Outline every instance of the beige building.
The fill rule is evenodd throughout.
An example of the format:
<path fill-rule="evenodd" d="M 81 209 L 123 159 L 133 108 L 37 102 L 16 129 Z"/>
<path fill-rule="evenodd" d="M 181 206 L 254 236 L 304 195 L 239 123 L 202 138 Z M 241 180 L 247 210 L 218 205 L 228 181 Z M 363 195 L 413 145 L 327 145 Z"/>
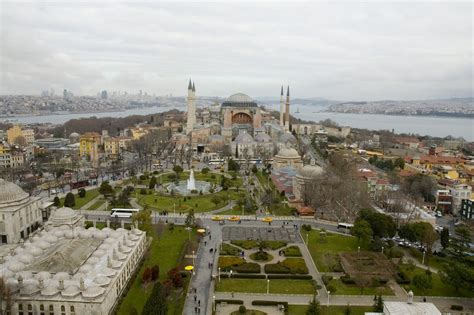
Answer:
<path fill-rule="evenodd" d="M 305 192 L 306 186 L 317 178 L 322 176 L 324 171 L 320 166 L 314 165 L 306 165 L 298 171 L 296 175 L 293 180 L 293 192 L 295 201 L 300 201 L 305 202 Z"/>
<path fill-rule="evenodd" d="M 8 143 L 13 144 L 30 144 L 34 143 L 35 140 L 34 131 L 33 129 L 23 129 L 18 125 L 14 125 L 14 126 L 7 130 L 7 139 Z M 24 138 L 24 143 L 22 143 L 23 141 Z"/>
<path fill-rule="evenodd" d="M 296 168 L 297 169 L 299 169 L 303 167 L 303 162 L 300 155 L 298 153 L 295 149 L 288 147 L 283 147 L 274 158 L 273 168 L 281 168 L 287 166 L 292 166 Z"/>
<path fill-rule="evenodd" d="M 229 142 L 237 137 L 241 132 L 245 132 L 251 135 L 254 135 L 254 130 L 262 128 L 261 119 L 261 111 L 256 102 L 246 94 L 238 93 L 230 96 L 223 102 L 221 106 L 223 121 L 222 136 Z"/>
<path fill-rule="evenodd" d="M 36 235 L 25 242 L 10 249 L 9 253 L 2 252 L 0 270 L 11 293 L 11 301 L 9 306 L 4 299 L 1 305 L 6 314 L 75 315 L 87 314 L 94 315 L 110 314 L 124 292 L 146 249 L 146 234 L 136 228 L 130 231 L 121 228 L 114 230 L 107 228 L 99 230 L 94 227 L 87 229 L 67 224 L 58 226 L 48 225 Z M 68 220 L 75 216 L 74 210 L 64 208 L 58 210 L 61 221 Z"/>
<path fill-rule="evenodd" d="M 0 243 L 5 244 L 18 243 L 21 239 L 25 239 L 43 223 L 40 200 L 36 197 L 31 197 L 18 186 L 13 183 L 0 179 Z"/>

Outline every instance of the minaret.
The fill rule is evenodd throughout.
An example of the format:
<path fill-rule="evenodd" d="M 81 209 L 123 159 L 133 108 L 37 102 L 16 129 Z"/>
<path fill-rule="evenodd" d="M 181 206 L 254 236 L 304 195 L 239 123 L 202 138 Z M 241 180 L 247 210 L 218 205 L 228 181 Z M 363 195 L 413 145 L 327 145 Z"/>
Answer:
<path fill-rule="evenodd" d="M 194 127 L 196 121 L 195 110 L 195 87 L 194 82 L 192 83 L 190 79 L 188 86 L 187 110 L 187 119 L 186 134 L 187 134 L 191 133 Z"/>
<path fill-rule="evenodd" d="M 290 131 L 289 127 L 290 121 L 290 96 L 289 87 L 288 85 L 286 99 L 285 117 L 285 131 L 289 132 Z"/>
<path fill-rule="evenodd" d="M 280 105 L 280 126 L 283 127 L 285 122 L 284 120 L 285 118 L 285 106 L 284 93 L 283 86 L 281 86 L 281 90 Z"/>

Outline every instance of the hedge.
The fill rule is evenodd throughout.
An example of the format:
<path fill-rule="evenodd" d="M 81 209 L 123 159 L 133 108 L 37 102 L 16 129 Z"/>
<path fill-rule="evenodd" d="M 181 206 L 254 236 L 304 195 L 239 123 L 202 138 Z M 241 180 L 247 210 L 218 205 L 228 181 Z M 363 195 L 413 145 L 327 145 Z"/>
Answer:
<path fill-rule="evenodd" d="M 344 275 L 340 277 L 341 282 L 343 282 L 345 284 L 355 284 L 355 280 L 349 277 L 351 276 L 348 275 Z"/>
<path fill-rule="evenodd" d="M 461 305 L 451 305 L 451 310 L 463 311 L 461 310 L 463 310 L 463 306 Z"/>
<path fill-rule="evenodd" d="M 237 267 L 245 263 L 245 261 L 243 258 L 232 256 L 220 256 L 218 260 L 218 267 L 220 267 L 222 271 L 228 271 Z"/>
<path fill-rule="evenodd" d="M 235 271 L 241 273 L 260 273 L 261 269 L 259 264 L 255 263 L 251 263 L 247 262 L 247 263 L 242 264 L 234 268 Z"/>
<path fill-rule="evenodd" d="M 286 274 L 290 273 L 290 270 L 286 267 L 278 263 L 276 264 L 266 264 L 264 267 L 265 274 L 266 273 L 273 274 Z"/>
<path fill-rule="evenodd" d="M 247 274 L 243 273 L 241 274 L 233 274 L 231 278 L 250 279 L 265 279 L 267 278 L 266 275 L 262 274 Z M 221 274 L 220 278 L 230 278 L 229 275 L 230 274 Z"/>
<path fill-rule="evenodd" d="M 216 299 L 215 302 L 216 304 L 226 302 L 224 303 L 230 304 L 241 305 L 245 303 L 241 300 L 222 299 Z"/>
<path fill-rule="evenodd" d="M 301 257 L 302 255 L 300 250 L 298 246 L 292 246 L 285 248 L 283 251 L 285 256 L 288 257 Z"/>
<path fill-rule="evenodd" d="M 324 284 L 327 286 L 329 282 L 334 278 L 330 275 L 323 274 L 321 277 Z"/>
<path fill-rule="evenodd" d="M 290 274 L 271 274 L 267 275 L 268 280 L 269 279 L 292 279 L 305 280 L 309 280 L 313 279 L 312 275 L 291 274 Z"/>
<path fill-rule="evenodd" d="M 274 306 L 283 305 L 284 307 L 284 313 L 285 315 L 288 314 L 288 310 L 289 306 L 288 307 L 288 302 L 269 301 L 264 300 L 254 300 L 253 302 L 252 300 L 252 305 L 257 306 Z"/>

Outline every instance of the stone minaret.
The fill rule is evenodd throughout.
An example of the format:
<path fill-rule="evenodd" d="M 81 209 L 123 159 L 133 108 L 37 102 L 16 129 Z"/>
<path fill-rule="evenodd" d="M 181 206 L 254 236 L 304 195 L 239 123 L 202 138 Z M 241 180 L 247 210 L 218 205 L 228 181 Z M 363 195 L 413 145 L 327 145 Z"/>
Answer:
<path fill-rule="evenodd" d="M 190 134 L 192 131 L 196 122 L 195 107 L 195 86 L 190 79 L 188 87 L 187 109 L 187 119 L 186 134 Z"/>
<path fill-rule="evenodd" d="M 289 127 L 290 121 L 290 96 L 289 87 L 288 85 L 286 98 L 285 115 L 285 131 L 289 132 L 290 131 Z"/>
<path fill-rule="evenodd" d="M 280 105 L 280 126 L 283 127 L 285 123 L 285 106 L 284 93 L 283 86 L 281 86 L 281 90 Z"/>

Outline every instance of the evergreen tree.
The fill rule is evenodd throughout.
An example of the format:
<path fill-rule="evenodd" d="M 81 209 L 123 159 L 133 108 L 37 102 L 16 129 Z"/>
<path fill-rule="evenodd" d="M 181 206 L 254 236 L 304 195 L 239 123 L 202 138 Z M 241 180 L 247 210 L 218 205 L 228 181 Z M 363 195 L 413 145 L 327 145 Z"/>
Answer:
<path fill-rule="evenodd" d="M 306 315 L 319 315 L 321 314 L 320 305 L 319 301 L 318 301 L 314 298 L 310 303 L 308 308 L 306 312 Z"/>
<path fill-rule="evenodd" d="M 152 176 L 149 182 L 149 189 L 154 189 L 157 183 L 157 181 L 155 177 L 156 176 Z"/>
<path fill-rule="evenodd" d="M 64 202 L 64 206 L 67 207 L 74 207 L 75 205 L 75 200 L 74 193 L 73 195 L 70 191 L 68 194 L 67 192 Z"/>
<path fill-rule="evenodd" d="M 379 295 L 376 302 L 375 301 L 374 307 L 374 311 L 377 312 L 383 312 L 383 300 L 381 295 Z"/>
<path fill-rule="evenodd" d="M 441 232 L 440 235 L 440 241 L 443 248 L 444 249 L 448 248 L 449 244 L 449 229 L 445 227 Z"/>
<path fill-rule="evenodd" d="M 150 296 L 146 302 L 144 307 L 142 311 L 142 315 L 167 315 L 167 306 L 165 293 L 162 284 L 158 281 L 154 286 Z"/>
<path fill-rule="evenodd" d="M 56 207 L 60 207 L 61 205 L 61 204 L 60 200 L 58 196 L 56 196 L 53 201 L 53 205 Z"/>

